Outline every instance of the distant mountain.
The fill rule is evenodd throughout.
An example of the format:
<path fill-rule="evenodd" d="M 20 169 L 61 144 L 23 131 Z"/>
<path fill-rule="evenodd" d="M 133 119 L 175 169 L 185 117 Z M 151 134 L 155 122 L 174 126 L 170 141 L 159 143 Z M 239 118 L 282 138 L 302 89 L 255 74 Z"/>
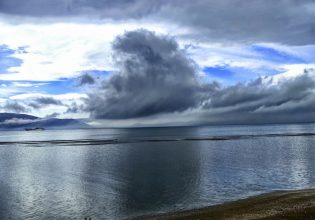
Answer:
<path fill-rule="evenodd" d="M 49 128 L 52 129 L 56 129 L 60 128 L 67 129 L 71 129 L 86 128 L 90 128 L 90 126 L 86 124 L 85 123 L 75 119 L 62 119 L 50 118 L 48 119 L 44 119 L 40 121 L 32 123 L 32 126 L 35 127 L 39 127 L 47 129 Z"/>
<path fill-rule="evenodd" d="M 23 114 L 7 113 L 0 113 L 0 123 L 5 121 L 8 120 L 15 118 L 18 119 L 25 119 L 34 120 L 39 118 L 34 116 Z"/>
<path fill-rule="evenodd" d="M 23 130 L 27 128 L 33 128 L 56 129 L 71 129 L 90 128 L 90 126 L 83 122 L 79 120 L 73 119 L 68 119 L 46 118 L 41 118 L 25 114 L 4 113 L 0 113 L 0 130 Z"/>

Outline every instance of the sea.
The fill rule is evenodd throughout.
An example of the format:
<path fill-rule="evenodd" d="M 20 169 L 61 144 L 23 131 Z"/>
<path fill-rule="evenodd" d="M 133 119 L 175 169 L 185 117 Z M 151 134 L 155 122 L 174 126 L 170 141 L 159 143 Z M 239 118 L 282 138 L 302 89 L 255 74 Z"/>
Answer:
<path fill-rule="evenodd" d="M 176 127 L 160 128 L 89 129 L 83 130 L 8 131 L 0 131 L 0 219 L 83 219 L 88 216 L 94 219 L 130 219 L 138 217 L 199 208 L 240 199 L 259 194 L 281 190 L 289 190 L 315 188 L 315 124 L 292 124 L 290 125 L 227 126 Z"/>

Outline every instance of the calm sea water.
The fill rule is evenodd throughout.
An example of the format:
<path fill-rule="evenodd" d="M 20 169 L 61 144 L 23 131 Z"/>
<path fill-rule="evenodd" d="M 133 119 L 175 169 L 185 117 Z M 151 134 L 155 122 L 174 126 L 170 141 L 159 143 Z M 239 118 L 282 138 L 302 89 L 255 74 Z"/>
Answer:
<path fill-rule="evenodd" d="M 241 126 L 198 127 L 176 128 L 107 129 L 62 131 L 0 132 L 0 219 L 83 219 L 87 216 L 97 219 L 120 219 L 207 206 L 279 189 L 315 188 L 315 124 L 301 125 Z"/>

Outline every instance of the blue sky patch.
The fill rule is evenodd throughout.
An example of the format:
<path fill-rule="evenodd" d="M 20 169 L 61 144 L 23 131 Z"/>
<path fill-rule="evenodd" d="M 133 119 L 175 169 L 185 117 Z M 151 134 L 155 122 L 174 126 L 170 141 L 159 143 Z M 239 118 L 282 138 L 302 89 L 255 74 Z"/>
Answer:
<path fill-rule="evenodd" d="M 259 54 L 260 55 L 262 60 L 266 60 L 278 63 L 289 64 L 305 64 L 306 62 L 303 58 L 295 56 L 296 55 L 289 54 L 282 51 L 280 51 L 270 47 L 266 47 L 257 45 L 255 45 L 251 47 L 251 50 Z"/>
<path fill-rule="evenodd" d="M 84 91 L 83 87 L 78 86 L 79 82 L 79 77 L 75 78 L 63 78 L 57 81 L 53 81 L 47 82 L 47 85 L 41 87 L 41 89 L 47 93 L 56 95 L 60 94 L 69 93 L 79 93 Z M 111 72 L 107 71 L 93 70 L 88 70 L 90 71 L 86 71 L 82 72 L 82 74 L 86 73 L 89 74 L 97 80 L 97 79 L 101 79 L 108 76 Z"/>
<path fill-rule="evenodd" d="M 0 45 L 0 74 L 3 73 L 7 73 L 9 68 L 11 67 L 20 66 L 23 62 L 22 60 L 11 56 L 16 53 L 16 51 L 9 48 L 5 45 Z M 25 48 L 20 48 L 19 51 L 22 51 L 27 52 L 23 49 Z"/>
<path fill-rule="evenodd" d="M 82 89 L 81 88 L 77 86 L 77 79 L 75 78 L 66 78 L 57 81 L 53 81 L 47 82 L 47 84 L 41 87 L 42 90 L 49 94 L 57 95 L 61 94 L 70 93 L 74 93 L 81 92 Z"/>
<path fill-rule="evenodd" d="M 205 67 L 202 71 L 208 75 L 221 78 L 229 78 L 233 76 L 234 75 L 233 71 L 225 66 L 218 66 L 214 67 Z"/>
<path fill-rule="evenodd" d="M 67 79 L 63 79 L 58 81 L 49 81 L 45 82 L 41 81 L 18 81 L 14 82 L 10 81 L 4 81 L 0 80 L 0 85 L 4 85 L 8 87 L 16 87 L 17 91 L 22 90 L 24 91 L 21 93 L 43 93 L 55 95 L 63 94 L 68 93 L 73 93 L 80 92 L 81 88 L 77 87 L 76 84 L 77 83 L 75 79 L 71 78 Z M 23 84 L 27 85 L 29 86 L 23 86 Z M 20 95 L 21 92 L 16 93 Z"/>
<path fill-rule="evenodd" d="M 281 70 L 272 69 L 265 67 L 264 69 L 264 67 L 257 69 L 251 69 L 236 67 L 225 65 L 226 66 L 205 67 L 203 71 L 210 79 L 211 80 L 215 80 L 225 84 L 231 85 L 236 83 L 254 79 L 260 76 L 267 76 L 274 75 L 278 74 L 282 72 Z"/>

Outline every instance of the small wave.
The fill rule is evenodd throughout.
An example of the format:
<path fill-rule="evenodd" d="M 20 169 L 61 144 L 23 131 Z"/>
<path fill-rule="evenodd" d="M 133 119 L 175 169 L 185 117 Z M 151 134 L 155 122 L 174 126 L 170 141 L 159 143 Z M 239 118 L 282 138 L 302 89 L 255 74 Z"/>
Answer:
<path fill-rule="evenodd" d="M 4 142 L 0 142 L 0 146 L 7 145 L 19 145 L 37 147 L 47 147 L 47 145 L 51 145 L 56 146 L 56 145 L 69 146 L 92 145 L 101 145 L 118 144 L 139 143 L 162 142 L 190 141 L 223 141 L 234 140 L 247 139 L 273 137 L 288 137 L 311 136 L 315 136 L 315 133 L 281 133 L 279 134 L 264 134 L 242 135 L 233 135 L 221 136 L 195 137 L 175 138 L 171 138 L 163 139 L 165 138 L 160 138 L 126 139 L 88 139 L 66 140 L 55 140 L 33 141 L 19 141 L 9 142 L 11 141 Z"/>

